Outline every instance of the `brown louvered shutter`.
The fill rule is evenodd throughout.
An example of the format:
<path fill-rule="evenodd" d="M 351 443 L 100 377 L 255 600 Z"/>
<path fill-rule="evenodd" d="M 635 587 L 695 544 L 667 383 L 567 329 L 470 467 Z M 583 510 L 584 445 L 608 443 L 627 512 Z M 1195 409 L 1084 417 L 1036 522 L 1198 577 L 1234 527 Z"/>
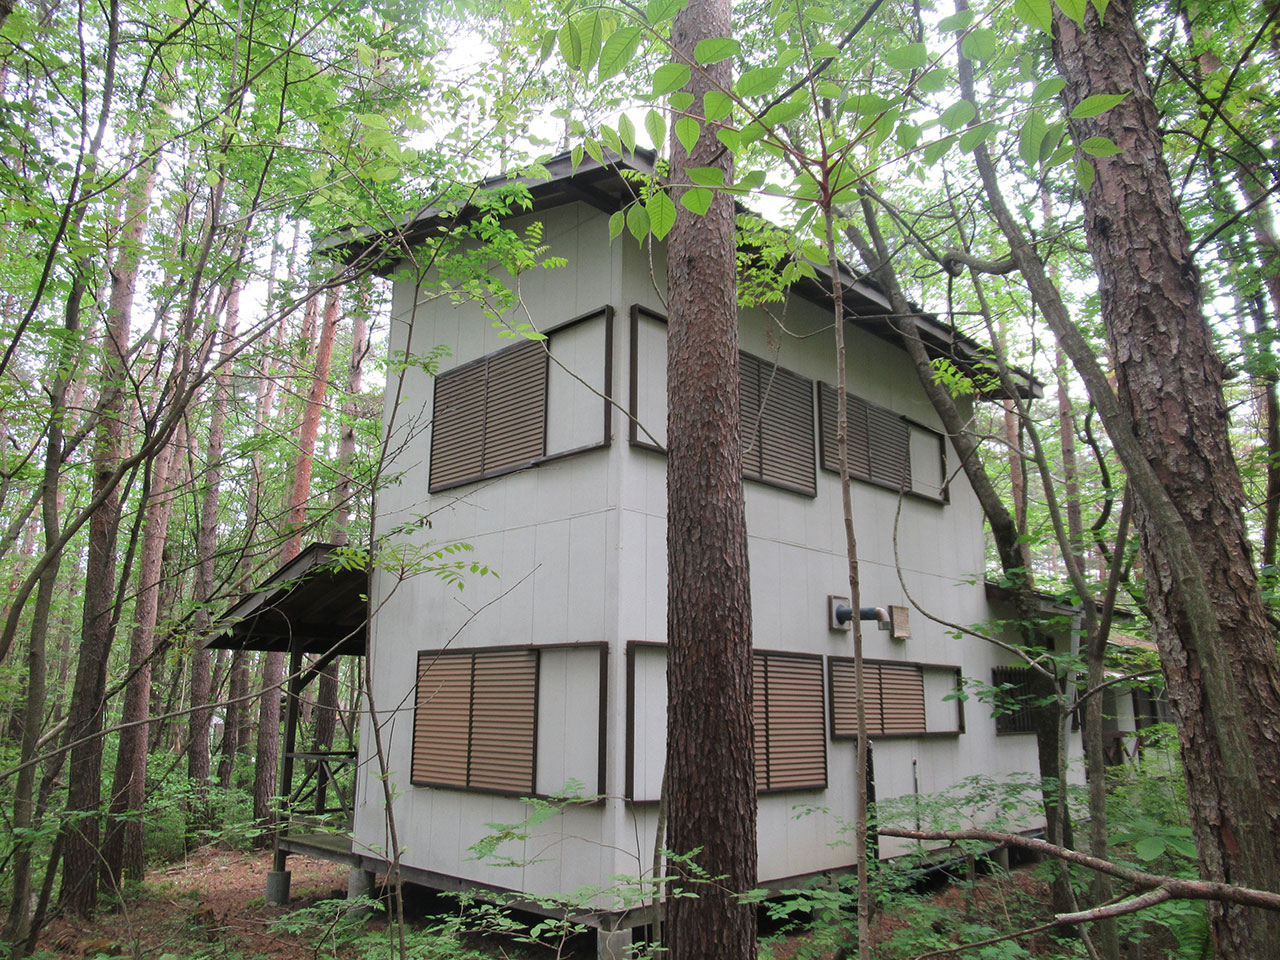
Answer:
<path fill-rule="evenodd" d="M 529 650 L 499 651 L 474 653 L 474 690 L 472 716 L 469 786 L 486 789 L 532 793 L 534 786 L 534 773 L 537 670 L 537 653 Z"/>
<path fill-rule="evenodd" d="M 812 382 L 788 370 L 769 367 L 762 372 L 761 382 L 764 410 L 761 425 L 762 479 L 782 484 L 816 496 L 815 453 L 814 448 Z"/>
<path fill-rule="evenodd" d="M 1033 732 L 1035 728 L 1034 707 L 1027 703 L 1027 698 L 1032 697 L 1030 667 L 1002 666 L 993 668 L 993 686 L 1012 685 L 1012 689 L 1002 692 L 996 722 L 997 733 L 1022 733 Z"/>
<path fill-rule="evenodd" d="M 489 473 L 503 468 L 530 462 L 544 455 L 545 447 L 547 355 L 540 343 L 531 341 L 492 356 L 488 359 L 483 462 L 483 473 Z"/>
<path fill-rule="evenodd" d="M 483 448 L 485 385 L 485 364 L 481 362 L 438 376 L 435 381 L 434 394 L 430 472 L 430 483 L 433 488 L 449 485 L 479 476 L 483 471 Z"/>
<path fill-rule="evenodd" d="M 852 394 L 847 394 L 846 402 L 849 437 L 848 444 L 849 467 L 851 475 L 865 479 L 870 477 L 870 459 L 868 435 L 868 405 L 866 401 Z M 822 442 L 821 452 L 823 469 L 839 473 L 839 455 L 837 447 L 838 421 L 838 399 L 836 387 L 821 382 L 819 389 Z"/>
<path fill-rule="evenodd" d="M 767 789 L 768 779 L 768 720 L 767 715 L 768 687 L 764 656 L 755 653 L 752 660 L 753 680 L 753 735 L 755 780 L 758 789 Z"/>
<path fill-rule="evenodd" d="M 854 660 L 844 658 L 831 658 L 830 663 L 832 690 L 832 736 L 837 737 L 857 737 L 857 708 Z M 864 690 L 866 690 L 865 707 L 867 730 L 869 736 L 878 736 L 884 732 L 883 715 L 880 690 L 880 664 L 864 660 L 863 667 Z"/>
<path fill-rule="evenodd" d="M 884 734 L 918 734 L 926 731 L 923 671 L 919 665 L 913 664 L 885 663 L 880 665 L 880 692 L 881 696 Z"/>
<path fill-rule="evenodd" d="M 739 353 L 739 366 L 740 433 L 741 437 L 743 476 L 754 479 L 762 479 L 761 411 L 760 360 L 746 353 Z"/>
<path fill-rule="evenodd" d="M 870 445 L 870 479 L 889 484 L 896 488 L 903 486 L 910 490 L 911 484 L 909 429 L 907 423 L 898 415 L 880 406 L 868 404 L 868 430 Z"/>
<path fill-rule="evenodd" d="M 472 658 L 468 655 L 421 653 L 419 657 L 411 773 L 411 780 L 415 782 L 467 787 L 468 754 L 472 682 Z"/>
<path fill-rule="evenodd" d="M 823 685 L 822 662 L 820 658 L 764 655 L 767 684 L 766 714 L 768 750 L 767 788 L 772 790 L 818 788 L 826 787 L 826 741 L 823 705 Z"/>

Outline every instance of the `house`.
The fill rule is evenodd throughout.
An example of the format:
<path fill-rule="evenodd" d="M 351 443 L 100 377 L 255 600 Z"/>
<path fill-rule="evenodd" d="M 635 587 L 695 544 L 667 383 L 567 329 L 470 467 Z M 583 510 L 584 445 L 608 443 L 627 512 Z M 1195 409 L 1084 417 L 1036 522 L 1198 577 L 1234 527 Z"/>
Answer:
<path fill-rule="evenodd" d="M 608 220 L 629 195 L 619 169 L 651 170 L 653 158 L 638 152 L 609 166 L 562 156 L 546 164 L 550 178 L 530 181 L 532 208 L 505 221 L 516 231 L 538 221 L 547 253 L 568 266 L 521 275 L 519 322 L 531 321 L 547 340 L 514 337 L 472 301 L 455 302 L 404 279 L 394 286 L 392 355 L 408 357 L 402 382 L 389 387 L 385 416 L 394 482 L 378 493 L 377 522 L 388 556 L 371 574 L 368 667 L 374 711 L 363 719 L 350 862 L 357 871 L 384 872 L 396 843 L 403 878 L 439 888 L 517 891 L 536 910 L 541 898 L 593 889 L 580 915 L 600 930 L 601 955 L 615 955 L 631 927 L 651 920 L 650 906 L 621 902 L 608 891 L 617 876 L 644 876 L 652 865 L 664 755 L 666 602 L 665 357 L 662 244 L 650 253 L 628 237 L 609 242 Z M 741 391 L 756 683 L 759 878 L 777 887 L 849 868 L 856 779 L 851 634 L 832 614 L 848 585 L 834 440 L 835 396 L 830 302 L 818 283 L 803 283 L 781 303 L 741 311 Z M 999 730 L 986 711 L 952 697 L 963 675 L 989 679 L 1011 656 L 915 612 L 912 601 L 946 623 L 973 624 L 988 619 L 981 512 L 875 288 L 847 275 L 851 453 L 863 604 L 894 610 L 894 630 L 866 629 L 867 693 L 875 793 L 881 797 L 940 791 L 975 771 L 997 776 L 1038 769 L 1034 736 Z M 501 860 L 477 859 L 472 847 L 495 828 L 526 819 L 523 797 L 550 797 L 568 791 L 591 797 L 500 848 Z M 979 361 L 978 347 L 936 319 L 919 318 L 929 351 L 965 369 Z M 452 560 L 432 551 L 467 543 L 466 557 L 501 574 L 466 573 L 464 590 L 422 568 Z M 429 212 L 407 225 L 410 247 L 440 226 Z M 323 852 L 299 833 L 279 840 L 283 852 Z M 374 745 L 381 744 L 388 774 L 381 779 Z"/>

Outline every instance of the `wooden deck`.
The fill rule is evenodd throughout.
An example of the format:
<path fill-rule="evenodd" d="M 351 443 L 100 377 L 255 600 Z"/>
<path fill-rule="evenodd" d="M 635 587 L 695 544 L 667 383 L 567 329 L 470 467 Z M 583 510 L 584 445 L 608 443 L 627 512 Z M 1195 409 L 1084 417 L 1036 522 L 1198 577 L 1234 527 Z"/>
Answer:
<path fill-rule="evenodd" d="M 298 854 L 345 863 L 353 867 L 360 867 L 363 860 L 352 850 L 352 840 L 349 834 L 343 834 L 319 832 L 309 833 L 293 832 L 279 836 L 276 842 L 279 849 L 291 854 Z"/>

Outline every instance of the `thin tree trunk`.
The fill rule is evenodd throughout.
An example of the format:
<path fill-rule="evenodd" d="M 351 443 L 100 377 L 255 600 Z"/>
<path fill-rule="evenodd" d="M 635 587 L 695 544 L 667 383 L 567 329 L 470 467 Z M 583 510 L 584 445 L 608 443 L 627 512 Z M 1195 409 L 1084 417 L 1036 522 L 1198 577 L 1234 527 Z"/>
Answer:
<path fill-rule="evenodd" d="M 668 899 L 667 929 L 672 960 L 755 957 L 755 908 L 738 900 L 757 880 L 750 589 L 742 482 L 734 208 L 730 196 L 718 192 L 705 216 L 696 216 L 677 202 L 675 225 L 668 239 L 668 709 L 669 845 L 679 855 L 701 848 L 697 863 L 718 882 L 697 886 L 695 895 Z M 693 63 L 695 46 L 701 39 L 732 35 L 729 0 L 695 0 L 675 17 L 671 36 L 677 58 Z M 716 165 L 724 171 L 724 183 L 732 182 L 732 156 L 716 141 L 710 124 L 704 124 L 691 156 L 673 135 L 671 183 L 688 184 L 687 168 Z M 733 85 L 729 60 L 696 70 L 685 90 L 693 94 L 693 114 L 700 110 L 704 91 Z"/>
<path fill-rule="evenodd" d="M 316 348 L 314 370 L 299 434 L 299 449 L 289 507 L 289 534 L 281 550 L 280 561 L 282 565 L 296 557 L 300 549 L 314 458 L 315 443 L 328 382 L 333 343 L 339 318 L 340 297 L 338 288 L 331 288 L 326 298 L 319 339 Z M 280 686 L 283 678 L 284 652 L 267 652 L 264 673 L 264 693 L 260 704 L 254 791 L 254 816 L 261 823 L 272 823 L 275 819 L 271 801 L 277 788 L 280 739 Z"/>

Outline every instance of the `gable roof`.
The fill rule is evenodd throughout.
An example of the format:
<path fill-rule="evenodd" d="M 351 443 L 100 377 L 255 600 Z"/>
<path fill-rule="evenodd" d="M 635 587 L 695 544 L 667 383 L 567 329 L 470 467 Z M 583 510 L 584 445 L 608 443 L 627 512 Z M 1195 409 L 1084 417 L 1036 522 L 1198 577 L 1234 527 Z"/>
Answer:
<path fill-rule="evenodd" d="M 487 178 L 476 184 L 476 193 L 518 183 L 526 186 L 532 206 L 523 213 L 535 213 L 580 201 L 612 215 L 634 199 L 634 192 L 623 176 L 626 171 L 653 174 L 657 154 L 641 147 L 627 157 L 605 150 L 603 163 L 586 156 L 575 166 L 570 152 L 559 154 L 541 164 L 548 176 L 504 174 Z M 351 265 L 378 261 L 377 272 L 386 276 L 399 258 L 398 253 L 437 235 L 441 225 L 465 221 L 481 212 L 473 205 L 459 210 L 428 207 L 409 214 L 389 229 L 352 228 L 338 232 L 317 245 L 317 252 L 330 252 Z M 894 322 L 891 304 L 879 285 L 841 260 L 840 279 L 847 322 L 899 346 L 903 345 L 903 335 Z M 913 319 L 931 359 L 946 358 L 969 376 L 988 363 L 989 350 L 929 312 L 920 311 Z M 815 265 L 819 280 L 803 278 L 791 287 L 799 296 L 827 310 L 833 309 L 830 268 L 824 265 Z M 1042 397 L 1042 384 L 1025 371 L 1012 370 L 1021 397 Z M 990 399 L 1007 395 L 998 389 L 983 395 Z M 752 212 L 738 203 L 739 213 Z"/>

